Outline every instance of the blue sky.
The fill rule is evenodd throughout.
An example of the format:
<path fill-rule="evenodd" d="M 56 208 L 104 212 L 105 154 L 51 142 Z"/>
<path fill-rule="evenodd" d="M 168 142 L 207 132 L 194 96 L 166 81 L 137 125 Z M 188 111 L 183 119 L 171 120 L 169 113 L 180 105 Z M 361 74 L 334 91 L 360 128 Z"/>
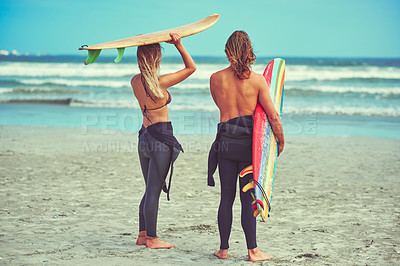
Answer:
<path fill-rule="evenodd" d="M 211 28 L 201 33 L 183 39 L 184 44 L 193 56 L 224 56 L 224 44 L 231 33 L 236 29 L 248 31 L 258 56 L 341 57 L 400 57 L 400 0 L 394 0 L 258 0 L 245 1 L 241 0 L 141 0 L 106 0 L 0 0 L 0 50 L 9 50 L 15 49 L 23 53 L 72 54 L 83 54 L 77 49 L 83 44 L 90 45 L 150 32 L 162 30 L 194 22 L 213 13 L 221 14 L 220 20 Z M 164 44 L 165 54 L 174 56 L 176 52 L 168 44 Z M 126 51 L 126 55 L 134 55 L 136 50 L 132 48 Z"/>

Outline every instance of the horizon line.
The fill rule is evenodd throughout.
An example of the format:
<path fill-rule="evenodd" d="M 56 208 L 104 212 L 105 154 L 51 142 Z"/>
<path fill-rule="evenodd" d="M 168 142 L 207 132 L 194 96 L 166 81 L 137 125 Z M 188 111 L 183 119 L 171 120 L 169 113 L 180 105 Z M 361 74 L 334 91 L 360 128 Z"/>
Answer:
<path fill-rule="evenodd" d="M 391 57 L 387 56 L 384 57 L 380 56 L 309 56 L 295 55 L 279 56 L 265 55 L 261 55 L 256 58 L 281 58 L 304 59 L 399 59 L 400 61 L 400 56 L 395 56 Z M 64 54 L 60 53 L 60 54 L 30 53 L 22 53 L 18 52 L 18 54 L 13 54 L 11 53 L 7 55 L 0 54 L 0 58 L 10 58 L 33 57 L 67 57 L 86 58 L 88 55 L 68 54 Z M 221 59 L 226 58 L 226 56 L 212 55 L 192 55 L 193 58 L 216 58 Z M 180 58 L 180 55 L 167 55 L 163 58 Z M 127 55 L 123 57 L 128 59 L 136 58 L 136 55 Z M 102 58 L 113 58 L 116 56 L 110 55 L 102 55 Z M 6 49 L 1 51 L 7 51 Z"/>

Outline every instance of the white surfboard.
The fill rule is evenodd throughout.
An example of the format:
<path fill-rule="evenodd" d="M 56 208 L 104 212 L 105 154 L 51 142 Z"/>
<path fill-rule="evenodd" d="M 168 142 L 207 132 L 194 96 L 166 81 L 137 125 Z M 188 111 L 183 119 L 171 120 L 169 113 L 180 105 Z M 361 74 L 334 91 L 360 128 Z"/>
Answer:
<path fill-rule="evenodd" d="M 136 36 L 118 40 L 108 42 L 95 45 L 88 46 L 86 45 L 79 48 L 79 50 L 88 50 L 89 54 L 87 59 L 85 60 L 85 64 L 94 63 L 97 59 L 102 49 L 118 49 L 118 57 L 114 60 L 116 63 L 120 62 L 124 53 L 124 48 L 163 42 L 171 40 L 170 33 L 175 33 L 179 34 L 182 38 L 196 34 L 209 28 L 217 22 L 219 18 L 219 14 L 213 14 L 203 19 L 193 23 L 178 27 L 160 31 Z"/>

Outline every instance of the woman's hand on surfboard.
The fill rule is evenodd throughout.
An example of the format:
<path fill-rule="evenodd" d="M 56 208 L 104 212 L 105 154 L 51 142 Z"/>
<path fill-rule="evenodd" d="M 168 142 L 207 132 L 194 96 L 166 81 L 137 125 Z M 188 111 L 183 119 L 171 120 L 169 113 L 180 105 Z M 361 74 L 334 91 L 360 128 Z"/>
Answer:
<path fill-rule="evenodd" d="M 180 38 L 179 34 L 175 33 L 171 33 L 169 34 L 172 40 L 170 41 L 165 41 L 168 43 L 172 44 L 177 45 L 181 43 L 181 36 Z"/>

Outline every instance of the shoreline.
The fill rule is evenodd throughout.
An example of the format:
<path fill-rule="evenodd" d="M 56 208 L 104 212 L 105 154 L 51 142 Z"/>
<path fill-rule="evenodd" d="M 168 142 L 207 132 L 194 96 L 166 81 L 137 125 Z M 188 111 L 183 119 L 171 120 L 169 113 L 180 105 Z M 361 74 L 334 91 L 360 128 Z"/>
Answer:
<path fill-rule="evenodd" d="M 142 122 L 142 115 L 140 109 L 128 108 L 113 108 L 72 106 L 60 104 L 16 103 L 0 103 L 0 121 L 1 125 L 26 126 L 43 126 L 73 128 L 101 129 L 138 132 Z M 400 139 L 400 117 L 382 116 L 359 116 L 315 114 L 282 114 L 282 119 L 285 135 L 298 136 L 356 136 L 375 137 L 389 139 Z M 176 110 L 170 108 L 170 118 L 176 134 L 191 135 L 215 135 L 220 113 L 214 111 Z"/>
<path fill-rule="evenodd" d="M 138 228 L 138 206 L 144 187 L 136 151 L 137 134 L 110 130 L 69 128 L 18 126 L 0 126 L 0 144 L 1 216 L 0 261 L 9 264 L 58 264 L 63 265 L 80 264 L 87 265 L 158 264 L 169 265 L 208 264 L 232 264 L 255 265 L 248 261 L 244 237 L 240 224 L 240 202 L 237 194 L 234 207 L 234 218 L 228 260 L 219 260 L 211 254 L 220 247 L 216 221 L 219 198 L 219 181 L 216 173 L 216 187 L 206 187 L 208 150 L 215 136 L 211 135 L 176 135 L 186 151 L 176 161 L 171 193 L 171 201 L 167 202 L 165 193 L 161 193 L 158 223 L 158 234 L 160 238 L 176 245 L 172 250 L 151 250 L 135 244 Z M 351 264 L 391 265 L 400 263 L 399 201 L 400 181 L 400 140 L 358 137 L 288 136 L 285 150 L 278 159 L 272 205 L 271 216 L 267 222 L 257 222 L 257 241 L 261 250 L 275 257 L 267 263 L 272 265 L 293 264 L 298 265 Z M 96 143 L 120 143 L 120 148 L 112 145 L 103 149 L 96 149 Z"/>

